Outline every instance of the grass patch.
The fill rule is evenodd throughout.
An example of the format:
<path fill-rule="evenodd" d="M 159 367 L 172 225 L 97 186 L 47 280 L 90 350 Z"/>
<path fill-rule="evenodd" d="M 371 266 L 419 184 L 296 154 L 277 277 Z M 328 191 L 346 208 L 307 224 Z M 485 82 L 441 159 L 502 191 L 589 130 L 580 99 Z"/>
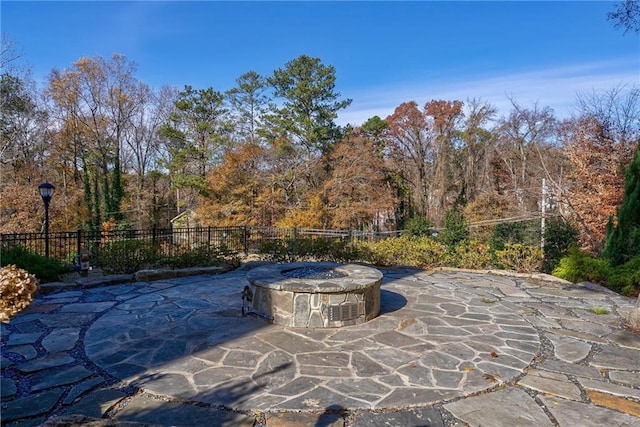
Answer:
<path fill-rule="evenodd" d="M 590 312 L 597 315 L 606 315 L 610 314 L 610 311 L 608 309 L 599 307 L 594 307 L 588 310 Z"/>

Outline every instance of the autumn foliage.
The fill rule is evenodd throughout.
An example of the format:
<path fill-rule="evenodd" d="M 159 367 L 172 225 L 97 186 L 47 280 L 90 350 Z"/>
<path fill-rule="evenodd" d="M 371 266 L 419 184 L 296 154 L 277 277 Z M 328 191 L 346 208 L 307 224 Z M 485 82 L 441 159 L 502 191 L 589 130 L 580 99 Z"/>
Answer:
<path fill-rule="evenodd" d="M 629 145 L 625 145 L 606 137 L 603 132 L 602 125 L 592 118 L 582 118 L 570 124 L 565 147 L 565 154 L 571 167 L 568 172 L 568 178 L 571 185 L 571 191 L 566 192 L 567 202 L 573 211 L 578 222 L 582 227 L 584 242 L 588 247 L 598 251 L 604 242 L 607 222 L 615 213 L 622 200 L 624 181 L 624 169 L 631 157 Z"/>
<path fill-rule="evenodd" d="M 401 103 L 385 119 L 375 116 L 365 122 L 340 127 L 336 122 L 339 113 L 352 102 L 336 91 L 336 70 L 319 59 L 301 55 L 265 77 L 251 71 L 239 76 L 236 87 L 223 91 L 206 88 L 152 88 L 136 78 L 136 64 L 118 53 L 109 58 L 81 58 L 63 70 L 52 69 L 45 89 L 35 93 L 27 76 L 2 74 L 3 109 L 1 142 L 0 233 L 42 231 L 44 210 L 36 189 L 45 179 L 57 186 L 50 208 L 52 231 L 102 228 L 107 224 L 113 229 L 169 227 L 173 218 L 186 211 L 194 211 L 201 226 L 243 225 L 378 230 L 403 229 L 412 218 L 441 227 L 452 208 L 465 213 L 471 222 L 510 217 L 539 219 L 544 189 L 546 214 L 566 219 L 579 227 L 582 245 L 597 254 L 602 249 L 607 223 L 623 201 L 624 170 L 631 161 L 640 133 L 640 97 L 638 87 L 623 87 L 579 101 L 576 116 L 561 122 L 547 106 L 525 106 L 512 99 L 510 109 L 500 112 L 486 101 L 433 99 L 423 103 L 411 100 Z"/>

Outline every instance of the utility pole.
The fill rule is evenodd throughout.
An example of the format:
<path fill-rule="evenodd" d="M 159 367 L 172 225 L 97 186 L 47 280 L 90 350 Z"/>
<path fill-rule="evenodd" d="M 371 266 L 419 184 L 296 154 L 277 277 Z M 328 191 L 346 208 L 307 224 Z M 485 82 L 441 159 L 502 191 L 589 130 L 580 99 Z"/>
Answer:
<path fill-rule="evenodd" d="M 546 180 L 544 177 L 542 180 L 542 190 L 541 213 L 541 249 L 544 254 L 545 244 L 545 229 L 546 223 L 545 225 L 546 205 Z"/>

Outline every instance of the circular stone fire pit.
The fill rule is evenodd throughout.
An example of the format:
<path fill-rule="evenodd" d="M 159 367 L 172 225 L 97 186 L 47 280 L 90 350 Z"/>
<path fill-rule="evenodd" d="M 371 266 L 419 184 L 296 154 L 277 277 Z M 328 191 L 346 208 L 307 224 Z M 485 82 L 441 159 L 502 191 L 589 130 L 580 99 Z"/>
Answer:
<path fill-rule="evenodd" d="M 270 319 L 275 323 L 284 326 L 306 328 L 330 328 L 361 324 L 370 320 L 377 316 L 380 310 L 380 285 L 383 273 L 373 268 L 352 264 L 297 262 L 299 263 L 278 264 L 259 267 L 248 272 L 247 277 L 252 286 L 253 295 L 252 308 L 254 313 Z"/>

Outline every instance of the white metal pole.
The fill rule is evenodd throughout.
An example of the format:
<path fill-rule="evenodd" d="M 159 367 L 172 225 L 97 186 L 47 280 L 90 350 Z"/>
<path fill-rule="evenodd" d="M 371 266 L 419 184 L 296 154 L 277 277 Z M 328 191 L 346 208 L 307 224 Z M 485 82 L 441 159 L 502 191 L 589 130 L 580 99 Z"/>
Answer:
<path fill-rule="evenodd" d="M 546 223 L 545 225 L 546 203 L 546 180 L 544 177 L 542 180 L 542 191 L 541 214 L 541 249 L 544 254 L 545 244 L 545 229 Z"/>

